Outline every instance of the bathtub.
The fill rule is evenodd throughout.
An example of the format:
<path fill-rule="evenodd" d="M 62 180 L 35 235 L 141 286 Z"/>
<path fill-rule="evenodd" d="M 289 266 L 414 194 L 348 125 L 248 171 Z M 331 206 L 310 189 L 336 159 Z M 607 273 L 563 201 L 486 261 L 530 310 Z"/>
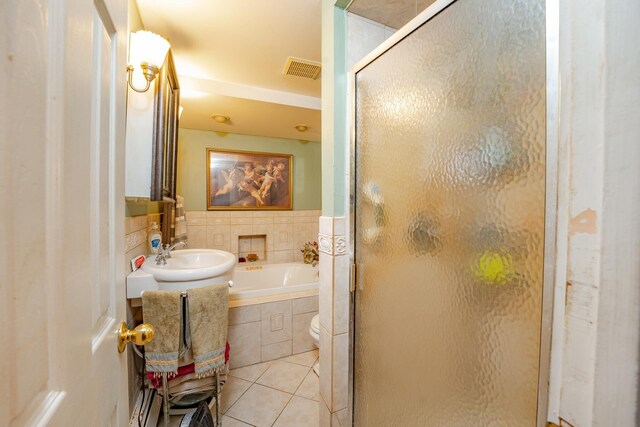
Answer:
<path fill-rule="evenodd" d="M 318 268 L 307 264 L 297 263 L 268 264 L 241 263 L 234 269 L 233 278 L 234 285 L 229 290 L 228 340 L 231 348 L 230 366 L 232 369 L 269 361 L 316 349 L 313 340 L 309 333 L 309 326 L 313 317 L 318 314 L 319 301 L 318 288 L 319 283 Z"/>
<path fill-rule="evenodd" d="M 313 266 L 309 264 L 297 263 L 265 264 L 256 264 L 242 263 L 235 267 L 233 277 L 234 284 L 229 290 L 229 301 L 238 301 L 266 297 L 270 301 L 289 298 L 286 294 L 301 292 L 310 294 L 317 293 L 319 281 L 318 272 L 318 266 Z"/>

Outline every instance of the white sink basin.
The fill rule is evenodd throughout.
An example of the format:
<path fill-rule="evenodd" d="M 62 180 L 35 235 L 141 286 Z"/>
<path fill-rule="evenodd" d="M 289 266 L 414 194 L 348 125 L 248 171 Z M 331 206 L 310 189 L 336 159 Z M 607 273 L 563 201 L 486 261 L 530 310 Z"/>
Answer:
<path fill-rule="evenodd" d="M 233 270 L 236 263 L 236 257 L 229 252 L 212 249 L 186 249 L 171 252 L 171 258 L 166 259 L 167 265 L 156 265 L 155 255 L 150 255 L 138 270 L 129 274 L 126 281 L 128 299 L 139 299 L 144 291 L 151 290 L 181 291 L 233 280 Z"/>
<path fill-rule="evenodd" d="M 156 265 L 155 256 L 150 256 L 146 259 L 141 268 L 145 272 L 151 274 L 156 280 L 161 281 L 178 282 L 200 280 L 215 277 L 225 273 L 234 267 L 236 260 L 234 255 L 226 251 L 211 249 L 186 249 L 171 252 L 171 258 L 166 259 L 167 265 Z"/>

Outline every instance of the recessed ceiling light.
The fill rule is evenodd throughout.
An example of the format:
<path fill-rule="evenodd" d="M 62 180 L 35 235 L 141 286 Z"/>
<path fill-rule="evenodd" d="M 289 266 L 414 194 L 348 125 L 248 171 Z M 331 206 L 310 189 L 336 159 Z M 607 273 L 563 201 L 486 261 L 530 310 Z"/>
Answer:
<path fill-rule="evenodd" d="M 225 123 L 229 121 L 230 119 L 230 117 L 225 115 L 219 114 L 215 114 L 211 116 L 213 120 L 217 122 L 218 123 Z"/>
<path fill-rule="evenodd" d="M 303 132 L 307 131 L 309 127 L 307 125 L 303 124 L 299 124 L 295 126 L 295 129 L 299 131 L 299 132 Z"/>

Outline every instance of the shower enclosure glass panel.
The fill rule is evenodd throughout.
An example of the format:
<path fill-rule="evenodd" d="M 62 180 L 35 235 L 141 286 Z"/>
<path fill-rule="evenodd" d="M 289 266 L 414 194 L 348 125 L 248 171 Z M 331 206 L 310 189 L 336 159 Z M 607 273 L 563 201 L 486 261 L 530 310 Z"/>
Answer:
<path fill-rule="evenodd" d="M 356 426 L 534 426 L 536 422 L 540 352 L 545 210 L 545 2 L 541 0 L 457 0 L 356 73 L 355 208 L 355 259 L 359 267 L 359 287 L 355 297 L 354 419 Z"/>

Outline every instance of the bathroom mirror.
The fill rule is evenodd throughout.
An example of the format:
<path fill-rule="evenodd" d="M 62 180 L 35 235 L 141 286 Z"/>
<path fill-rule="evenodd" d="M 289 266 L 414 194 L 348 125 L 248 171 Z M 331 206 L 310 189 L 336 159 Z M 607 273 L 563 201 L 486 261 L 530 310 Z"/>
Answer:
<path fill-rule="evenodd" d="M 177 149 L 177 143 L 179 120 L 180 90 L 171 50 L 169 50 L 165 61 L 158 76 L 155 96 L 152 162 L 152 174 L 150 196 L 150 201 L 162 201 L 168 199 L 175 199 L 176 191 Z"/>

